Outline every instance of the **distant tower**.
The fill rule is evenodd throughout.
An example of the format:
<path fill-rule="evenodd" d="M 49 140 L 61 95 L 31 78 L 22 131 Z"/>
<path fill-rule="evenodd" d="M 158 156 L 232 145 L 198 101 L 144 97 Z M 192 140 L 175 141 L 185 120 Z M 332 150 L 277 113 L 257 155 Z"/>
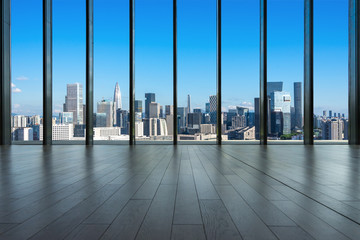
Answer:
<path fill-rule="evenodd" d="M 83 124 L 83 88 L 82 84 L 78 83 L 74 83 L 76 84 L 67 84 L 67 94 L 65 97 L 64 112 L 72 112 L 73 114 L 73 123 L 76 124 Z"/>
<path fill-rule="evenodd" d="M 155 93 L 145 93 L 145 118 L 149 118 L 149 115 L 150 103 L 155 102 Z"/>
<path fill-rule="evenodd" d="M 120 87 L 119 86 L 117 81 L 116 83 L 114 93 L 114 98 L 115 108 L 117 109 L 121 108 L 120 109 L 122 108 L 121 95 Z"/>
<path fill-rule="evenodd" d="M 210 110 L 209 108 L 210 112 L 210 123 L 215 124 L 217 123 L 217 95 L 211 95 L 209 96 Z"/>
<path fill-rule="evenodd" d="M 188 94 L 187 99 L 187 113 L 190 113 L 191 111 L 191 98 L 190 94 Z"/>

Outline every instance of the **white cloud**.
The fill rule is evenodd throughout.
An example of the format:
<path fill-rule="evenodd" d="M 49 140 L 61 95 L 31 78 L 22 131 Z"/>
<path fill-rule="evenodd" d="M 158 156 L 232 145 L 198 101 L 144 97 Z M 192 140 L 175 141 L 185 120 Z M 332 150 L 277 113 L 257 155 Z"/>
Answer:
<path fill-rule="evenodd" d="M 18 93 L 22 92 L 22 90 L 18 88 L 12 88 L 12 92 L 14 93 Z"/>
<path fill-rule="evenodd" d="M 25 76 L 20 76 L 15 79 L 21 81 L 28 80 L 29 80 L 29 78 Z"/>
<path fill-rule="evenodd" d="M 16 85 L 12 83 L 11 82 L 11 86 L 12 88 L 16 87 Z"/>
<path fill-rule="evenodd" d="M 13 107 L 15 108 L 19 108 L 20 106 L 20 104 L 14 104 Z"/>

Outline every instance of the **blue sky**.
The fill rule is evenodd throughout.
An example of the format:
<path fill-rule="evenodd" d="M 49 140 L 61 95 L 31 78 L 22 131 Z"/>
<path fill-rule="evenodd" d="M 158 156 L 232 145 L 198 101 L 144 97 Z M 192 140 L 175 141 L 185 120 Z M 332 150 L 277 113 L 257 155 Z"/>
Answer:
<path fill-rule="evenodd" d="M 216 93 L 216 0 L 178 0 L 178 95 L 179 106 L 185 106 L 187 93 L 192 97 L 192 108 L 203 107 L 209 96 Z M 240 105 L 253 107 L 254 98 L 259 96 L 259 2 L 254 0 L 222 0 L 222 10 L 223 108 Z M 348 0 L 314 0 L 314 80 L 315 112 L 320 113 L 324 109 L 347 114 L 347 98 L 348 6 Z M 136 99 L 144 100 L 144 92 L 155 92 L 157 102 L 163 105 L 172 103 L 172 0 L 136 0 L 135 41 L 135 75 Z M 12 58 L 13 112 L 21 114 L 42 114 L 42 0 L 12 0 Z M 128 43 L 128 0 L 94 0 L 95 101 L 112 98 L 115 84 L 119 82 L 123 98 L 124 109 L 128 107 Z M 54 112 L 61 112 L 66 92 L 66 84 L 77 82 L 85 84 L 85 0 L 53 0 L 53 62 Z M 303 0 L 268 0 L 268 81 L 284 81 L 284 90 L 293 94 L 293 82 L 303 80 Z"/>

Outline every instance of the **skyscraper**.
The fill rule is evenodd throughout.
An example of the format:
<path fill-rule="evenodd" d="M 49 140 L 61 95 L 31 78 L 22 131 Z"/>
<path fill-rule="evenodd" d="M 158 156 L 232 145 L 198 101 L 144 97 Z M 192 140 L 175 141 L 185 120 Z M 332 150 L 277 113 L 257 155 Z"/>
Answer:
<path fill-rule="evenodd" d="M 106 127 L 113 127 L 116 123 L 116 111 L 115 104 L 114 102 L 102 100 L 102 101 L 97 103 L 97 113 L 105 113 L 106 115 Z"/>
<path fill-rule="evenodd" d="M 121 109 L 122 108 L 121 93 L 120 88 L 118 84 L 118 82 L 116 82 L 114 93 L 114 100 L 113 100 L 115 105 L 115 109 L 119 109 L 119 108 Z"/>
<path fill-rule="evenodd" d="M 210 103 L 208 102 L 206 103 L 205 104 L 205 113 L 209 113 L 210 111 Z"/>
<path fill-rule="evenodd" d="M 142 113 L 143 109 L 142 108 L 142 100 L 135 100 L 135 112 L 137 113 L 138 112 Z"/>
<path fill-rule="evenodd" d="M 191 97 L 189 93 L 187 96 L 187 113 L 190 113 L 191 111 Z"/>
<path fill-rule="evenodd" d="M 303 125 L 302 120 L 302 83 L 300 82 L 294 82 L 294 99 L 295 117 L 295 121 L 294 126 L 298 128 L 302 128 Z"/>
<path fill-rule="evenodd" d="M 210 117 L 210 123 L 212 124 L 216 124 L 217 122 L 217 96 L 215 95 L 210 95 L 209 98 L 210 107 L 209 105 Z"/>
<path fill-rule="evenodd" d="M 149 106 L 149 118 L 159 118 L 160 114 L 160 107 L 159 103 L 151 102 Z"/>
<path fill-rule="evenodd" d="M 155 93 L 145 93 L 145 118 L 149 118 L 149 112 L 150 104 L 151 102 L 155 102 Z"/>
<path fill-rule="evenodd" d="M 83 88 L 82 84 L 78 83 L 74 83 L 76 84 L 67 84 L 67 94 L 65 97 L 65 102 L 63 112 L 72 112 L 73 114 L 73 123 L 76 124 L 83 124 Z"/>
<path fill-rule="evenodd" d="M 171 105 L 165 105 L 165 115 L 173 115 L 173 106 Z"/>
<path fill-rule="evenodd" d="M 290 93 L 286 92 L 280 92 L 276 91 L 271 93 L 271 108 L 272 116 L 275 116 L 272 112 L 276 113 L 281 112 L 282 114 L 282 131 L 276 131 L 277 133 L 286 134 L 290 134 L 291 132 L 291 98 Z M 272 123 L 271 125 L 274 123 L 280 123 L 278 120 L 272 119 Z M 281 114 L 276 114 L 277 119 L 280 119 Z M 277 127 L 271 126 L 273 130 Z"/>
<path fill-rule="evenodd" d="M 270 94 L 276 91 L 282 91 L 283 89 L 283 82 L 267 82 L 267 95 L 270 96 L 272 95 Z"/>

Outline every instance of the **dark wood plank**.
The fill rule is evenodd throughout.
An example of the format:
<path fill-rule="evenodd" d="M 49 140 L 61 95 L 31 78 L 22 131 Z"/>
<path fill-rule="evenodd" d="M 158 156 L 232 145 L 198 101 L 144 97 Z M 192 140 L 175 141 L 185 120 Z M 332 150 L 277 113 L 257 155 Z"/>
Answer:
<path fill-rule="evenodd" d="M 86 224 L 82 224 L 76 228 L 69 236 L 64 239 L 69 240 L 95 240 L 99 239 L 108 227 L 108 225 L 100 225 Z"/>
<path fill-rule="evenodd" d="M 296 222 L 296 224 L 307 232 L 316 239 L 339 239 L 337 240 L 346 239 L 350 239 L 332 227 L 322 220 L 313 215 L 309 212 L 290 201 L 274 201 L 273 203 L 287 215 Z"/>
<path fill-rule="evenodd" d="M 295 226 L 296 224 L 288 217 L 281 211 L 273 205 L 270 201 L 266 199 L 258 193 L 239 177 L 237 176 L 231 175 L 227 177 L 229 181 L 234 188 L 247 203 L 258 215 L 268 226 Z"/>
<path fill-rule="evenodd" d="M 237 239 L 237 240 L 242 239 L 240 234 L 234 224 L 228 212 L 223 204 L 221 200 L 200 200 L 201 210 L 203 218 L 207 239 L 222 239 L 226 240 Z"/>
<path fill-rule="evenodd" d="M 276 235 L 280 240 L 289 240 L 287 239 L 296 240 L 314 240 L 314 238 L 302 229 L 298 227 L 271 227 L 271 229 Z"/>
<path fill-rule="evenodd" d="M 193 177 L 190 162 L 189 160 L 182 160 L 181 165 L 177 190 L 174 218 L 173 223 L 176 224 L 187 224 L 185 225 L 194 224 L 202 224 L 202 220 L 200 210 L 199 203 L 196 191 Z"/>
<path fill-rule="evenodd" d="M 220 186 L 219 184 L 216 188 L 230 215 L 234 222 L 242 237 L 247 240 L 260 240 L 265 239 L 269 240 L 273 239 L 277 239 L 271 231 L 265 224 L 256 214 L 246 203 L 235 190 L 232 186 Z"/>
<path fill-rule="evenodd" d="M 172 230 L 172 234 L 171 239 L 174 240 L 205 240 L 206 238 L 203 225 L 173 225 Z"/>
<path fill-rule="evenodd" d="M 174 185 L 160 185 L 158 190 L 152 202 L 148 212 L 142 224 L 136 237 L 138 240 L 142 239 L 151 240 L 166 239 L 170 239 L 171 233 L 173 214 L 175 202 L 176 186 Z"/>
<path fill-rule="evenodd" d="M 120 239 L 134 239 L 147 212 L 151 202 L 150 200 L 130 200 L 121 212 L 118 217 L 114 220 L 110 226 L 103 235 L 101 239 L 115 239 L 113 240 Z"/>

